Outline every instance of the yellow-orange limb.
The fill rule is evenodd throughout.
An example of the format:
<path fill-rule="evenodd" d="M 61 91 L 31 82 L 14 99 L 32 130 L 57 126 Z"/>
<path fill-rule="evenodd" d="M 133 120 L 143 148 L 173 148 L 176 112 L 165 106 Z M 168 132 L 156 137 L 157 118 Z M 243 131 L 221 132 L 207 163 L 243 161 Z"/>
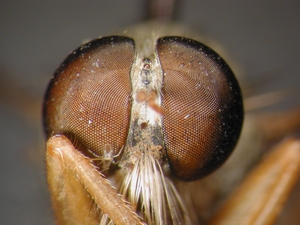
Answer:
<path fill-rule="evenodd" d="M 80 152 L 76 150 L 70 141 L 65 136 L 54 136 L 49 139 L 47 143 L 47 153 L 46 158 L 48 182 L 54 209 L 58 224 L 83 224 L 90 225 L 99 224 L 100 210 L 105 214 L 116 224 L 142 224 L 137 215 L 132 211 L 122 198 L 110 184 L 95 167 L 88 158 L 84 157 Z"/>
<path fill-rule="evenodd" d="M 300 166 L 300 140 L 290 138 L 284 141 L 275 148 L 250 174 L 229 200 L 225 203 L 219 212 L 212 220 L 209 224 L 228 225 L 232 225 L 236 224 L 241 225 L 251 225 L 255 224 L 264 225 L 273 224 L 279 214 L 282 207 L 299 176 Z"/>

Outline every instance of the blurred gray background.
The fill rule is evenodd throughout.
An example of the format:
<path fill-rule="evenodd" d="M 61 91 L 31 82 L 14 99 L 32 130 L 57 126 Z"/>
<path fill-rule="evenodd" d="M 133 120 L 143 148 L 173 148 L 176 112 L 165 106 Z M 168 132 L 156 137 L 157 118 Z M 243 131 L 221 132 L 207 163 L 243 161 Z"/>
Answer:
<path fill-rule="evenodd" d="M 34 0 L 20 1 L 12 0 L 8 1 L 0 0 L 0 162 L 0 224 L 19 224 L 28 225 L 53 224 L 51 209 L 45 178 L 45 168 L 43 159 L 44 149 L 44 142 L 41 125 L 41 103 L 47 84 L 53 73 L 68 53 L 76 48 L 86 39 L 92 39 L 143 20 L 145 10 L 144 1 L 132 0 L 91 0 L 87 1 L 69 0 L 60 0 L 46 1 Z M 299 102 L 300 62 L 300 1 L 261 1 L 257 0 L 249 1 L 227 0 L 205 1 L 185 0 L 179 6 L 177 19 L 191 26 L 198 32 L 207 34 L 225 46 L 230 55 L 243 67 L 246 74 L 250 80 L 260 80 L 264 77 L 270 77 L 262 84 L 261 93 L 279 89 L 290 89 L 294 95 L 278 107 L 291 107 Z"/>

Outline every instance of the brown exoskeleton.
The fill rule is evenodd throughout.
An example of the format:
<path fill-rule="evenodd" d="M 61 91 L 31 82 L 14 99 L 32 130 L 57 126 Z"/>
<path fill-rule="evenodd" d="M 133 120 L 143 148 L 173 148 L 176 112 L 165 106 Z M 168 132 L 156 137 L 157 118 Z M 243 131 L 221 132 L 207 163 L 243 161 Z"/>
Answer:
<path fill-rule="evenodd" d="M 48 137 L 55 135 L 66 135 L 80 151 L 88 157 L 96 157 L 100 162 L 99 170 L 108 170 L 108 176 L 113 175 L 119 192 L 149 224 L 186 223 L 193 224 L 184 202 L 174 185 L 175 179 L 193 181 L 205 176 L 215 170 L 227 159 L 237 142 L 243 122 L 243 108 L 241 92 L 237 81 L 228 65 L 216 52 L 199 42 L 178 35 L 174 37 L 170 28 L 165 29 L 165 25 L 153 24 L 145 24 L 143 29 L 139 27 L 127 32 L 127 36 L 111 36 L 99 38 L 87 43 L 71 53 L 56 72 L 48 87 L 44 107 L 44 123 Z M 102 166 L 108 159 L 118 167 L 112 171 L 110 167 L 106 168 Z M 172 28 L 176 32 L 179 28 Z"/>
<path fill-rule="evenodd" d="M 210 185 L 213 186 L 208 189 L 208 190 L 212 190 L 209 193 L 213 192 L 216 188 L 218 186 L 226 186 L 225 185 L 228 179 L 229 179 L 233 176 L 227 174 L 223 176 L 224 178 L 224 180 L 220 182 L 222 184 L 220 185 L 219 184 L 219 183 L 215 185 Z M 91 33 L 83 34 L 82 36 L 76 35 L 75 34 L 75 38 L 72 33 L 68 33 L 68 41 L 70 41 L 72 39 L 78 41 L 82 40 L 82 37 L 87 37 L 85 36 L 93 35 L 92 31 Z M 261 132 L 253 132 L 258 136 L 252 140 L 251 144 L 247 144 L 253 148 L 254 149 L 257 144 L 260 143 L 261 136 Z M 262 59 L 264 59 L 263 56 L 260 55 L 256 58 L 249 55 L 248 59 L 249 58 L 251 57 L 255 63 L 255 64 Z M 203 192 L 205 196 L 202 198 L 201 202 L 204 204 L 206 198 L 205 197 L 209 196 L 208 191 L 197 191 L 197 193 L 199 192 Z M 41 66 L 37 67 L 39 68 L 43 68 L 41 72 L 39 73 L 38 74 L 40 78 L 41 73 L 44 72 L 45 63 L 35 63 Z M 66 54 L 69 50 L 71 50 L 78 44 L 74 44 L 76 45 L 72 47 L 71 48 L 69 44 L 68 47 L 64 47 L 68 50 L 61 50 L 64 51 L 66 52 L 62 54 Z M 54 65 L 57 65 L 58 62 L 57 59 L 53 59 L 50 63 L 50 66 L 47 67 L 53 67 L 52 63 L 52 61 Z M 263 47 L 259 46 L 258 47 L 260 50 L 260 54 L 263 54 L 263 51 L 267 50 Z M 236 42 L 237 41 L 241 41 L 241 37 L 238 37 L 234 35 L 233 36 Z M 281 129 L 274 129 L 272 133 L 274 134 L 274 131 L 280 130 L 283 133 L 281 134 L 285 134 L 288 132 L 285 132 Z M 198 207 L 193 207 L 198 210 L 197 211 L 198 213 L 202 213 L 206 210 L 198 209 L 196 208 Z M 249 62 L 244 59 L 239 59 L 239 62 L 247 63 Z M 275 121 L 276 123 L 278 119 L 276 116 L 276 119 L 271 119 L 272 123 L 270 124 L 274 124 Z M 96 35 L 106 33 L 101 31 L 100 31 L 96 31 Z M 250 116 L 246 114 L 246 118 L 245 121 L 247 124 L 247 120 L 250 119 Z M 221 173 L 221 171 L 225 170 L 225 167 L 219 170 L 215 173 Z M 202 181 L 204 184 L 207 179 L 208 181 L 210 177 L 206 178 L 205 177 Z M 204 20 L 206 21 L 200 20 L 202 21 L 202 25 L 207 23 L 208 21 Z M 52 45 L 57 45 L 57 43 L 62 43 L 61 39 L 59 42 L 57 40 L 56 43 Z M 244 39 L 244 44 L 249 46 L 249 42 L 247 45 L 247 41 L 245 44 L 245 40 L 247 40 L 247 38 Z M 23 113 L 25 108 L 20 108 L 22 109 L 18 112 L 22 112 Z M 205 208 L 211 208 L 209 204 L 207 204 Z M 245 157 L 246 155 L 246 160 L 249 156 L 249 154 L 244 154 Z M 100 8 L 99 9 L 99 14 L 103 15 Z M 236 172 L 237 170 L 239 171 L 242 169 L 235 169 L 232 171 Z M 186 36 L 186 37 L 193 38 L 195 37 L 187 35 Z M 56 50 L 59 51 L 60 46 L 57 46 Z M 13 168 L 18 168 L 13 164 L 11 164 Z M 60 36 L 64 37 L 63 36 L 63 32 L 60 32 Z M 277 26 L 279 30 L 280 28 L 280 23 L 278 26 L 276 24 L 276 28 Z M 39 55 L 41 59 L 41 53 L 37 53 L 35 54 Z M 253 125 L 257 125 L 258 124 L 254 122 L 252 122 Z M 201 8 L 205 8 L 206 5 L 202 6 L 201 4 Z M 100 28 L 104 27 L 103 26 L 102 23 L 99 27 Z M 61 58 L 65 56 L 63 55 L 56 58 Z M 247 71 L 247 73 L 251 73 L 254 71 Z M 260 17 L 259 17 L 261 21 L 265 21 Z M 243 35 L 248 35 L 248 33 L 243 33 Z M 48 58 L 44 57 L 42 58 L 46 58 L 44 61 L 48 60 Z M 17 66 L 17 61 L 13 64 Z M 284 73 L 283 73 L 285 77 L 288 74 Z M 257 41 L 254 40 L 254 43 L 257 44 Z M 48 49 L 46 53 L 50 54 Z M 244 127 L 245 129 L 247 125 L 245 123 Z M 238 26 L 235 22 L 234 25 L 234 26 Z M 240 20 L 240 18 L 236 18 L 236 20 Z M 244 95 L 244 97 L 248 97 L 248 95 Z M 222 18 L 222 16 L 219 17 L 215 16 L 218 18 Z M 31 36 L 32 39 L 34 39 L 34 36 Z M 56 41 L 52 39 L 51 42 L 52 42 Z M 47 72 L 48 75 L 52 72 Z M 244 142 L 241 139 L 240 143 Z M 269 33 L 268 29 L 265 31 Z M 246 54 L 240 53 L 244 56 Z M 236 154 L 238 152 L 238 148 L 236 152 L 235 150 Z M 263 73 L 266 70 L 262 70 Z M 241 136 L 244 137 L 248 135 L 246 135 Z M 278 17 L 283 18 L 279 16 L 281 15 L 281 13 Z M 229 63 L 230 66 L 233 64 Z M 7 96 L 8 95 L 5 95 L 5 99 Z M 239 167 L 233 167 L 236 168 L 241 168 Z M 220 54 L 223 56 L 224 56 L 224 54 Z M 46 64 L 46 66 L 49 65 L 49 64 Z M 114 160 L 117 161 L 118 161 L 118 159 Z M 55 25 L 53 26 L 57 26 L 59 25 Z M 226 44 L 226 40 L 225 38 L 225 42 Z M 40 42 L 36 42 L 34 43 L 38 43 Z M 208 46 L 212 46 L 214 45 L 210 45 Z M 37 82 L 36 80 L 33 82 Z M 1 87 L 1 91 L 3 90 Z M 247 102 L 245 105 L 247 106 Z M 215 176 L 217 175 L 213 175 L 211 176 Z M 126 20 L 125 22 L 122 23 L 126 23 Z M 212 28 L 212 29 L 213 30 L 215 28 Z M 51 54 L 53 55 L 52 51 Z M 22 99 L 23 101 L 23 98 L 19 98 Z M 79 24 L 78 27 L 80 27 Z M 217 35 L 215 34 L 214 34 L 215 36 Z M 36 45 L 37 44 L 33 45 L 36 46 Z M 33 50 L 34 49 L 30 50 L 33 51 Z M 55 57 L 56 56 L 52 57 L 55 58 Z M 43 161 L 41 160 L 40 160 L 41 162 Z M 43 171 L 42 168 L 41 171 Z M 240 31 L 243 32 L 245 31 Z M 261 38 L 260 35 L 259 37 Z M 227 59 L 226 56 L 225 58 Z M 6 87 L 6 82 L 5 85 Z M 233 154 L 232 157 L 234 156 Z M 235 174 L 237 173 L 232 173 Z M 201 14 L 203 14 L 202 12 Z M 38 16 L 37 14 L 36 16 Z M 245 17 L 247 17 L 246 15 Z M 106 18 L 105 16 L 104 18 Z M 201 26 L 200 24 L 199 26 Z M 210 26 L 212 27 L 214 26 Z M 49 34 L 48 36 L 50 36 Z M 51 46 L 51 44 L 49 45 Z M 42 50 L 41 52 L 43 52 Z M 19 61 L 21 61 L 20 59 Z M 259 71 L 261 71 L 260 69 Z M 260 129 L 259 131 L 261 131 Z M 42 149 L 41 147 L 40 149 Z M 108 158 L 110 158 L 109 156 Z M 107 162 L 109 162 L 108 160 Z M 198 188 L 197 190 L 199 190 Z M 115 28 L 115 25 L 114 26 Z M 227 27 L 226 28 L 227 30 Z M 272 31 L 272 28 L 271 29 Z M 255 30 L 254 31 L 255 33 Z M 251 44 L 250 45 L 251 47 Z M 44 51 L 44 48 L 43 49 Z M 53 71 L 53 68 L 52 69 Z M 23 94 L 22 95 L 23 97 Z M 246 99 L 247 101 L 247 98 Z M 260 126 L 260 123 L 259 124 Z M 22 174 L 23 176 L 23 173 Z M 231 193 L 231 190 L 230 191 Z M 80 208 L 81 210 L 81 207 Z"/>
<path fill-rule="evenodd" d="M 217 197 L 213 195 L 205 196 L 208 189 L 214 193 L 224 193 L 232 182 L 222 180 L 222 172 L 216 173 L 201 181 L 187 182 L 177 179 L 194 180 L 211 172 L 228 157 L 238 138 L 243 117 L 240 90 L 230 69 L 218 55 L 204 45 L 191 39 L 182 38 L 183 33 L 175 26 L 177 36 L 173 36 L 173 29 L 163 29 L 164 25 L 155 25 L 155 29 L 149 31 L 152 25 L 145 25 L 147 32 L 143 33 L 141 26 L 126 32 L 126 36 L 133 33 L 135 44 L 129 37 L 111 36 L 87 43 L 72 53 L 57 71 L 48 90 L 45 103 L 45 124 L 49 139 L 47 145 L 47 165 L 49 185 L 58 222 L 62 224 L 104 224 L 108 223 L 123 224 L 137 224 L 146 222 L 150 224 L 194 224 L 209 220 L 214 224 L 252 224 L 256 223 L 266 224 L 274 220 L 277 208 L 295 180 L 299 169 L 299 142 L 292 140 L 285 141 L 250 177 L 224 209 L 213 218 L 206 209 Z M 239 154 L 249 154 L 253 145 L 240 149 Z M 265 196 L 261 206 L 255 200 L 258 196 Z M 247 183 L 259 184 L 258 189 L 251 188 Z M 223 171 L 232 171 L 230 161 Z M 199 118 L 206 118 L 208 124 L 199 123 Z M 103 178 L 102 172 L 109 178 L 110 182 Z M 278 200 L 270 196 L 277 192 Z M 201 105 L 200 96 L 206 104 Z M 279 182 L 283 185 L 273 189 Z M 172 95 L 180 100 L 171 100 Z M 259 132 L 245 129 L 244 132 Z M 118 187 L 119 196 L 113 187 Z M 114 104 L 122 108 L 116 110 Z M 199 78 L 210 77 L 203 81 Z M 168 87 L 167 79 L 172 84 Z M 194 91 L 196 97 L 191 97 Z M 195 152 L 202 148 L 199 154 Z M 179 158 L 183 153 L 184 159 Z M 171 97 L 167 95 L 173 91 Z"/>

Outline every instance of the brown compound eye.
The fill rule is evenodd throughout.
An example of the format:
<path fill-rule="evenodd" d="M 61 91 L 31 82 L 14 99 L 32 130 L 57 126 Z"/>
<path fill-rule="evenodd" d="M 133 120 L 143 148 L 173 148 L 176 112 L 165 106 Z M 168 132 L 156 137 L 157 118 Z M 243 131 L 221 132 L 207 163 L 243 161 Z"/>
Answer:
<path fill-rule="evenodd" d="M 111 36 L 94 40 L 82 46 L 69 55 L 56 72 L 50 83 L 46 94 L 44 106 L 44 125 L 48 137 L 57 134 L 64 134 L 75 143 L 79 143 L 80 149 L 89 155 L 103 156 L 108 153 L 116 156 L 126 144 L 131 133 L 138 132 L 130 129 L 131 114 L 133 103 L 131 98 L 133 89 L 131 85 L 136 83 L 135 79 L 141 79 L 143 87 L 139 93 L 137 101 L 146 104 L 162 117 L 163 143 L 156 143 L 164 148 L 172 173 L 179 178 L 185 180 L 194 180 L 209 174 L 220 166 L 229 156 L 237 142 L 241 130 L 243 119 L 243 109 L 241 92 L 237 81 L 229 67 L 221 57 L 205 45 L 187 38 L 175 37 L 166 37 L 157 39 L 156 52 L 163 76 L 162 91 L 157 89 L 155 93 L 162 93 L 162 105 L 160 106 L 155 103 L 157 97 L 151 88 L 151 84 L 143 82 L 143 77 L 134 78 L 132 68 L 136 66 L 138 60 L 133 39 L 119 36 Z M 152 130 L 145 121 L 140 124 L 141 129 L 147 132 Z M 155 70 L 151 71 L 149 64 L 145 64 L 142 68 L 154 76 Z M 151 138 L 156 140 L 154 131 Z M 158 87 L 158 84 L 152 84 L 153 87 Z"/>
<path fill-rule="evenodd" d="M 82 46 L 69 55 L 56 72 L 47 90 L 44 106 L 44 123 L 47 135 L 49 137 L 55 134 L 64 134 L 76 143 L 80 143 L 80 146 L 86 153 L 91 152 L 95 155 L 103 155 L 105 151 L 113 151 L 113 154 L 118 154 L 126 142 L 129 126 L 131 107 L 131 92 L 130 71 L 134 60 L 135 48 L 133 40 L 129 38 L 117 36 L 112 36 L 94 40 Z"/>
<path fill-rule="evenodd" d="M 243 112 L 242 97 L 240 89 L 236 79 L 231 70 L 222 58 L 216 53 L 208 47 L 198 42 L 186 38 L 176 37 L 163 37 L 158 40 L 156 49 L 162 68 L 164 75 L 162 94 L 164 112 L 163 123 L 164 138 L 167 155 L 171 170 L 174 175 L 185 180 L 193 180 L 204 176 L 218 168 L 229 156 L 237 142 L 241 130 L 243 119 Z"/>

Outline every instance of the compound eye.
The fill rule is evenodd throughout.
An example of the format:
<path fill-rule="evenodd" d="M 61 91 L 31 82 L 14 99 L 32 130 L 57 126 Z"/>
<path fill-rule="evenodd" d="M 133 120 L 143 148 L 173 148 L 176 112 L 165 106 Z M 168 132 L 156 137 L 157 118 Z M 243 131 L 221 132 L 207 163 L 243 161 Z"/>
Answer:
<path fill-rule="evenodd" d="M 82 46 L 69 55 L 56 72 L 48 88 L 45 99 L 44 108 L 44 123 L 47 136 L 49 137 L 55 134 L 64 134 L 75 143 L 79 144 L 81 149 L 87 153 L 90 152 L 94 155 L 102 156 L 107 151 L 111 151 L 114 155 L 118 153 L 125 144 L 129 128 L 131 105 L 131 94 L 130 71 L 134 60 L 135 48 L 133 40 L 129 38 L 117 36 L 112 36 L 94 40 Z"/>
<path fill-rule="evenodd" d="M 189 180 L 197 179 L 210 173 L 220 166 L 229 156 L 237 142 L 241 130 L 243 119 L 243 114 L 242 95 L 237 80 L 229 67 L 221 57 L 211 49 L 203 44 L 186 38 L 176 37 L 165 37 L 158 39 L 156 49 L 162 68 L 164 75 L 164 80 L 162 92 L 163 103 L 163 107 L 165 111 L 163 119 L 163 126 L 165 145 L 168 159 L 172 173 L 180 179 Z"/>

